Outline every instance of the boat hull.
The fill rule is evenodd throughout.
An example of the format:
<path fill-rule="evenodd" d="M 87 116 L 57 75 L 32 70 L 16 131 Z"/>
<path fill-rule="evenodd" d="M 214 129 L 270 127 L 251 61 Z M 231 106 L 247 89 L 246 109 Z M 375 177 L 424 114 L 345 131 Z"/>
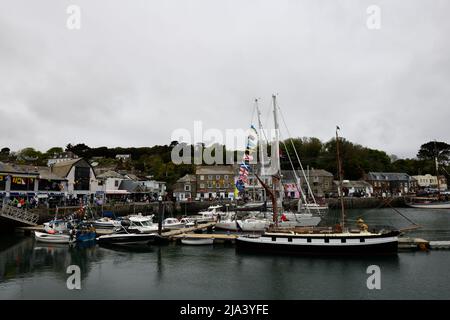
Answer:
<path fill-rule="evenodd" d="M 99 244 L 109 244 L 129 246 L 140 245 L 147 245 L 154 241 L 157 236 L 154 234 L 112 234 L 108 235 L 100 236 L 97 240 Z"/>
<path fill-rule="evenodd" d="M 240 229 L 244 232 L 263 232 L 268 228 L 269 224 L 265 221 L 250 221 L 250 222 L 238 220 L 237 222 L 238 224 Z"/>
<path fill-rule="evenodd" d="M 36 241 L 47 243 L 53 243 L 68 244 L 70 241 L 70 237 L 69 235 L 57 234 L 51 234 L 39 232 L 35 231 L 35 237 Z"/>
<path fill-rule="evenodd" d="M 437 203 L 421 204 L 417 203 L 415 204 L 407 203 L 408 206 L 413 208 L 426 209 L 450 209 L 450 203 Z"/>
<path fill-rule="evenodd" d="M 84 242 L 95 241 L 96 237 L 96 232 L 87 232 L 89 233 L 85 233 L 77 234 L 76 237 L 76 241 L 79 242 Z"/>
<path fill-rule="evenodd" d="M 215 228 L 215 229 L 219 229 L 229 231 L 238 231 L 238 227 L 236 221 L 220 221 L 216 223 Z"/>
<path fill-rule="evenodd" d="M 189 245 L 212 245 L 214 241 L 214 239 L 182 239 L 181 242 L 182 244 Z"/>
<path fill-rule="evenodd" d="M 120 222 L 106 221 L 95 221 L 91 224 L 96 228 L 101 229 L 111 229 L 122 226 L 121 225 Z"/>
<path fill-rule="evenodd" d="M 317 237 L 277 236 L 247 237 L 238 237 L 236 241 L 237 250 L 265 253 L 295 254 L 302 255 L 326 255 L 330 256 L 337 255 L 395 255 L 398 251 L 398 239 L 396 234 L 376 237 L 328 238 L 328 243 L 325 237 L 321 238 Z"/>

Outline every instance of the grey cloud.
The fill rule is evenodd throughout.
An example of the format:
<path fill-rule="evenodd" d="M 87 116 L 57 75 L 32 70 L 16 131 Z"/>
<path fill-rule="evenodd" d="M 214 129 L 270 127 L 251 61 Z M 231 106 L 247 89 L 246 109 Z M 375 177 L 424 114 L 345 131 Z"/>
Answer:
<path fill-rule="evenodd" d="M 0 15 L 0 144 L 17 148 L 32 146 L 42 149 L 71 142 L 84 142 L 92 146 L 137 146 L 169 143 L 172 131 L 178 128 L 192 128 L 194 120 L 202 120 L 205 128 L 248 128 L 251 118 L 254 97 L 260 97 L 266 124 L 271 93 L 277 93 L 291 133 L 295 136 L 315 136 L 327 140 L 333 137 L 335 125 L 339 124 L 347 139 L 402 156 L 415 156 L 418 147 L 429 139 L 450 140 L 448 129 L 450 88 L 448 79 L 450 72 L 448 31 L 450 26 L 447 16 L 450 8 L 448 1 L 376 1 L 382 10 L 382 28 L 376 32 L 366 28 L 366 9 L 373 2 L 352 0 L 344 1 L 257 1 L 253 0 L 237 1 L 200 0 L 196 1 L 150 1 L 138 0 L 128 3 L 121 1 L 67 1 L 45 0 L 37 2 L 3 0 Z M 82 11 L 82 29 L 70 32 L 65 26 L 68 4 L 78 4 Z M 17 131 L 17 123 L 27 129 Z"/>

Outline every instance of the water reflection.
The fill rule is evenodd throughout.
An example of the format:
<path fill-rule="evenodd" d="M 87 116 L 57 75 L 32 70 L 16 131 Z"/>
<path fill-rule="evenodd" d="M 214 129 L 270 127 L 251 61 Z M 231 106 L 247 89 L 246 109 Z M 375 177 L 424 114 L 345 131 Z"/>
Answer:
<path fill-rule="evenodd" d="M 7 281 L 11 279 L 24 277 L 38 275 L 44 272 L 49 272 L 62 279 L 67 279 L 66 269 L 70 265 L 78 265 L 81 270 L 81 275 L 83 279 L 89 272 L 92 264 L 102 259 L 103 253 L 97 249 L 95 245 L 69 246 L 66 244 L 50 244 L 37 242 L 30 236 L 25 238 L 16 238 L 16 242 L 8 247 L 4 246 L 0 252 L 0 282 Z M 8 242 L 6 239 L 4 243 Z"/>

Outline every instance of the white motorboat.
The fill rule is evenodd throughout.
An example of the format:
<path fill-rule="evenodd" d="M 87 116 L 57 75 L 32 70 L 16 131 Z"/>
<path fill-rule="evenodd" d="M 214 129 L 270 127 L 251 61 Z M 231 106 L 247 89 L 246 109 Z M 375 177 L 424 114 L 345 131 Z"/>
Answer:
<path fill-rule="evenodd" d="M 159 236 L 157 234 L 141 233 L 135 233 L 137 231 L 124 228 L 118 228 L 114 233 L 100 236 L 96 239 L 99 244 L 117 245 L 126 246 L 132 246 L 147 245 L 156 240 L 154 239 Z"/>
<path fill-rule="evenodd" d="M 207 223 L 216 221 L 216 217 L 214 213 L 213 212 L 205 211 L 203 212 L 198 212 L 200 213 L 193 218 L 198 222 L 196 223 Z"/>
<path fill-rule="evenodd" d="M 58 233 L 48 233 L 35 231 L 35 237 L 36 241 L 48 243 L 54 243 L 67 244 L 71 242 L 70 235 L 66 234 Z"/>
<path fill-rule="evenodd" d="M 56 233 L 67 232 L 68 230 L 67 221 L 60 219 L 56 219 L 52 220 L 43 224 L 45 232 L 50 233 Z"/>
<path fill-rule="evenodd" d="M 225 219 L 221 219 L 215 224 L 215 228 L 218 229 L 230 231 L 238 231 L 238 226 L 237 221 L 231 218 L 227 218 Z"/>
<path fill-rule="evenodd" d="M 184 224 L 185 227 L 194 227 L 196 223 L 196 220 L 193 218 L 183 217 L 185 218 L 183 218 L 179 221 Z"/>
<path fill-rule="evenodd" d="M 120 220 L 116 220 L 106 217 L 104 217 L 93 221 L 93 223 L 92 223 L 95 228 L 102 229 L 109 229 L 119 227 L 121 224 Z"/>
<path fill-rule="evenodd" d="M 241 220 L 237 220 L 237 224 L 238 224 L 240 229 L 245 232 L 264 232 L 270 225 L 270 221 L 266 220 L 252 218 L 248 218 L 248 219 Z"/>
<path fill-rule="evenodd" d="M 182 244 L 189 245 L 212 245 L 215 239 L 211 238 L 204 239 L 200 238 L 186 238 L 181 240 Z"/>
<path fill-rule="evenodd" d="M 136 215 L 132 215 L 128 216 L 128 219 L 130 223 L 129 229 L 131 230 L 135 230 L 141 233 L 154 233 L 158 231 L 158 224 L 153 223 L 153 215 L 148 216 L 144 216 L 140 214 Z"/>
<path fill-rule="evenodd" d="M 423 204 L 416 203 L 412 204 L 408 203 L 407 205 L 410 207 L 414 208 L 427 209 L 450 209 L 450 202 L 442 202 L 438 203 L 421 203 Z"/>
<path fill-rule="evenodd" d="M 421 197 L 413 197 L 404 202 L 409 206 L 409 207 L 423 209 L 450 209 L 450 201 L 441 201 L 437 198 Z"/>
<path fill-rule="evenodd" d="M 166 218 L 163 222 L 162 226 L 164 230 L 165 229 L 169 229 L 168 230 L 184 228 L 185 224 L 177 219 L 175 218 Z"/>
<path fill-rule="evenodd" d="M 235 218 L 236 214 L 235 212 L 229 212 L 224 216 L 219 216 L 215 225 L 215 228 L 218 229 L 230 231 L 238 231 L 239 227 L 237 223 Z"/>

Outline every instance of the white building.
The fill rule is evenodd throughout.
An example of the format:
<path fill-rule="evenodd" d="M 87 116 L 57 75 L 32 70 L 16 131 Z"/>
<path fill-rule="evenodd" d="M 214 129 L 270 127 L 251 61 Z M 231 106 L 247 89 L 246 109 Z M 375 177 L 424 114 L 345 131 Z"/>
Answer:
<path fill-rule="evenodd" d="M 412 176 L 417 180 L 419 188 L 438 188 L 438 184 L 441 190 L 447 190 L 447 182 L 444 176 L 439 176 L 439 185 L 437 176 L 431 175 L 432 174 L 427 174 L 425 175 L 420 175 Z"/>
<path fill-rule="evenodd" d="M 60 177 L 67 179 L 67 190 L 64 190 L 66 194 L 77 196 L 82 195 L 87 195 L 94 194 L 98 189 L 98 183 L 96 176 L 92 167 L 85 159 L 81 158 L 78 159 L 68 160 L 56 163 L 51 166 L 51 173 L 55 174 Z"/>
<path fill-rule="evenodd" d="M 131 158 L 131 154 L 117 154 L 116 157 L 116 159 L 119 159 L 124 161 L 132 159 Z"/>
<path fill-rule="evenodd" d="M 114 192 L 115 191 L 119 190 L 119 188 L 121 181 L 125 180 L 124 176 L 114 171 L 109 170 L 101 174 L 97 175 L 98 182 L 99 182 L 97 191 L 101 191 L 102 192 L 107 193 L 110 191 Z"/>

